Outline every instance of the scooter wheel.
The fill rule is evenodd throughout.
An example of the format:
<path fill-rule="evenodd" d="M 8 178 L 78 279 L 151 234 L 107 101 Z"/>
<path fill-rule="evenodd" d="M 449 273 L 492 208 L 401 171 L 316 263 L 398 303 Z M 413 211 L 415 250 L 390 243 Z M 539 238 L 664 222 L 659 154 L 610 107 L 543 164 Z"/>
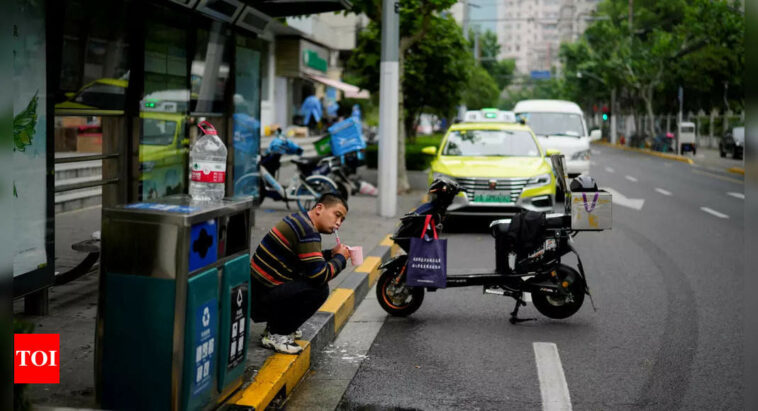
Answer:
<path fill-rule="evenodd" d="M 394 284 L 394 280 L 398 274 L 395 270 L 389 270 L 382 273 L 378 281 L 376 288 L 377 299 L 381 307 L 388 313 L 393 316 L 404 317 L 414 313 L 422 304 L 424 297 L 424 289 L 421 287 L 407 287 L 404 283 L 400 284 Z"/>
<path fill-rule="evenodd" d="M 540 293 L 532 293 L 532 301 L 536 309 L 542 314 L 550 318 L 557 319 L 565 319 L 576 313 L 581 307 L 583 303 L 585 294 L 585 283 L 583 279 L 575 269 L 565 265 L 560 265 L 557 270 L 558 278 L 560 282 L 568 281 L 568 295 L 557 297 Z"/>

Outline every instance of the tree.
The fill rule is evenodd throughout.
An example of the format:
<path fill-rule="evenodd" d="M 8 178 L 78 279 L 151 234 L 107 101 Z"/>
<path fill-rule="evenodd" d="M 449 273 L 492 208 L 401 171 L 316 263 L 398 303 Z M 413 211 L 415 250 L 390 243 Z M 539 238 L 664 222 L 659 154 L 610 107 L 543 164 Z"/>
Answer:
<path fill-rule="evenodd" d="M 467 86 L 463 94 L 463 99 L 464 103 L 468 109 L 479 109 L 487 107 L 494 107 L 497 103 L 500 90 L 495 82 L 486 70 L 480 66 L 475 66 L 471 75 Z"/>
<path fill-rule="evenodd" d="M 398 148 L 398 191 L 403 192 L 410 190 L 405 164 L 406 112 L 405 108 L 406 94 L 406 60 L 412 59 L 413 47 L 425 41 L 430 30 L 441 24 L 446 24 L 442 20 L 452 21 L 450 16 L 445 17 L 438 14 L 454 4 L 456 0 L 406 0 L 397 3 L 400 21 L 399 56 L 399 73 L 401 88 L 399 95 Z M 360 86 L 375 92 L 379 89 L 378 72 L 381 59 L 380 50 L 382 11 L 382 0 L 353 0 L 353 6 L 349 11 L 357 14 L 364 13 L 371 21 L 368 28 L 359 35 L 359 43 L 348 65 L 354 74 L 359 73 L 364 80 L 359 82 Z M 463 38 L 461 28 L 457 27 L 449 32 L 450 35 Z M 452 50 L 440 49 L 437 53 L 448 53 Z M 465 51 L 465 40 L 461 44 Z"/>
<path fill-rule="evenodd" d="M 578 100 L 598 99 L 603 93 L 597 86 L 619 90 L 630 108 L 639 109 L 652 119 L 656 110 L 672 111 L 677 108 L 677 91 L 680 86 L 684 87 L 689 107 L 693 109 L 716 105 L 720 99 L 727 105 L 730 98 L 738 100 L 740 106 L 743 96 L 741 90 L 744 61 L 744 17 L 738 2 L 721 0 L 639 0 L 634 2 L 633 21 L 630 27 L 628 0 L 606 0 L 597 6 L 600 14 L 608 17 L 590 25 L 579 41 L 561 47 L 561 55 L 568 92 Z M 590 78 L 577 79 L 576 72 L 592 73 L 600 82 Z M 649 121 L 648 134 L 655 135 L 653 122 Z M 739 83 L 736 90 L 725 86 Z"/>
<path fill-rule="evenodd" d="M 483 34 L 479 36 L 479 45 L 480 53 L 479 60 L 482 67 L 486 70 L 497 85 L 499 92 L 507 87 L 512 81 L 515 68 L 515 59 L 508 59 L 498 60 L 499 53 L 501 48 L 498 42 L 497 35 L 488 29 Z M 469 38 L 473 38 L 470 34 Z"/>

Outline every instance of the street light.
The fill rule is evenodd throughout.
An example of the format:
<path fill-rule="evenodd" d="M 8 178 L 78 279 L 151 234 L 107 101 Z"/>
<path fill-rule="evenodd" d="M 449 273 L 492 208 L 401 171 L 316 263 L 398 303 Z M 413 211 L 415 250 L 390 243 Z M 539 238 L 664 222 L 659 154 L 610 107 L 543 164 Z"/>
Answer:
<path fill-rule="evenodd" d="M 616 96 L 616 90 L 614 86 L 611 90 L 611 109 L 610 107 L 611 114 L 610 118 L 611 122 L 610 127 L 610 143 L 615 144 L 617 139 L 616 120 L 615 100 Z M 608 83 L 604 80 L 598 76 L 592 73 L 586 72 L 577 71 L 576 77 L 580 79 L 586 76 L 594 79 L 598 81 L 604 85 L 604 86 L 609 87 Z M 603 114 L 603 120 L 606 120 L 606 114 Z"/>

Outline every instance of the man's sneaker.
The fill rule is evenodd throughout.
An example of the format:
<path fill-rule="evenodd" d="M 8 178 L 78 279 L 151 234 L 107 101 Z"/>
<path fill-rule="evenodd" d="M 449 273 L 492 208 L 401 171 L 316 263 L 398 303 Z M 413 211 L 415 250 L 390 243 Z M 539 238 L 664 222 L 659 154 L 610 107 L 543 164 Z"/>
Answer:
<path fill-rule="evenodd" d="M 301 339 L 303 334 L 302 331 L 302 329 L 297 329 L 296 331 L 290 334 L 289 335 L 294 339 Z M 264 334 L 269 333 L 271 333 L 270 332 L 267 326 L 264 331 Z"/>
<path fill-rule="evenodd" d="M 265 332 L 262 337 L 261 343 L 264 347 L 269 348 L 281 353 L 290 354 L 296 354 L 302 351 L 302 347 L 296 344 L 291 335 L 282 335 Z"/>

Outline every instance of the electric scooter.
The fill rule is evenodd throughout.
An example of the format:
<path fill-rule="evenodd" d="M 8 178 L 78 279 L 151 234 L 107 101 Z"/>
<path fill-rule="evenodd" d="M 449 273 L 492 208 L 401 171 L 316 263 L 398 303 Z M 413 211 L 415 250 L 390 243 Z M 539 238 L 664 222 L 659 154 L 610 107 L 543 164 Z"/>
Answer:
<path fill-rule="evenodd" d="M 586 295 L 591 296 L 582 262 L 573 240 L 579 231 L 572 228 L 571 195 L 566 179 L 564 157 L 560 155 L 552 155 L 551 159 L 556 177 L 561 188 L 567 194 L 564 213 L 547 213 L 524 212 L 511 218 L 492 221 L 489 227 L 492 235 L 495 239 L 496 267 L 494 272 L 490 269 L 447 270 L 446 288 L 483 286 L 483 293 L 505 296 L 515 299 L 515 306 L 508 319 L 512 324 L 532 320 L 518 317 L 519 308 L 526 305 L 524 298 L 525 293 L 530 293 L 535 308 L 542 314 L 550 318 L 561 319 L 570 317 L 581 308 Z M 394 316 L 407 316 L 419 309 L 424 299 L 425 291 L 437 291 L 431 287 L 414 287 L 406 285 L 408 254 L 412 237 L 419 237 L 425 228 L 428 214 L 440 232 L 446 209 L 461 189 L 456 182 L 443 177 L 435 180 L 430 186 L 429 192 L 432 200 L 402 217 L 400 226 L 391 238 L 406 254 L 395 257 L 380 266 L 381 273 L 376 286 L 377 297 L 380 305 L 386 312 Z M 538 229 L 534 237 L 527 239 L 520 236 L 516 221 L 521 228 L 526 224 L 536 224 Z M 562 262 L 562 257 L 570 253 L 575 254 L 577 259 L 576 269 Z M 532 246 L 523 247 L 528 241 Z M 596 195 L 592 208 L 597 200 Z"/>

